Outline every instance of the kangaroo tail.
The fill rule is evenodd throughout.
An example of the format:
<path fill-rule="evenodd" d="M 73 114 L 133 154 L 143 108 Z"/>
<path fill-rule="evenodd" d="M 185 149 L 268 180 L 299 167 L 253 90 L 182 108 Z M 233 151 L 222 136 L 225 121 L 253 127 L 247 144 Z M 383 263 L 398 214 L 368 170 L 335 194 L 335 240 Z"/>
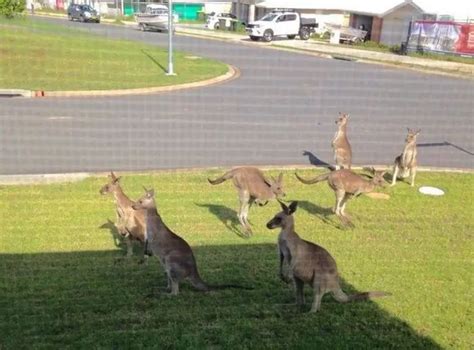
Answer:
<path fill-rule="evenodd" d="M 389 296 L 392 294 L 391 293 L 379 291 L 373 291 L 357 293 L 357 294 L 348 295 L 341 290 L 340 288 L 335 291 L 333 291 L 333 295 L 336 300 L 341 303 L 345 303 L 353 301 L 369 300 L 370 299 L 380 297 Z"/>
<path fill-rule="evenodd" d="M 201 279 L 199 275 L 196 275 L 192 277 L 191 276 L 190 281 L 194 288 L 195 288 L 200 291 L 206 292 L 212 289 Z"/>
<path fill-rule="evenodd" d="M 331 173 L 328 173 L 320 175 L 312 179 L 305 179 L 301 178 L 295 171 L 295 175 L 297 179 L 301 182 L 305 184 L 314 184 L 328 179 L 328 178 Z"/>
<path fill-rule="evenodd" d="M 229 284 L 224 284 L 222 285 L 208 285 L 208 287 L 212 290 L 232 289 L 251 290 L 255 289 L 251 287 L 241 286 L 242 285 Z"/>
<path fill-rule="evenodd" d="M 212 180 L 209 178 L 208 177 L 208 182 L 213 185 L 216 185 L 221 183 L 227 180 L 232 178 L 233 176 L 234 175 L 232 170 L 225 173 L 225 174 L 218 178 L 214 180 Z"/>

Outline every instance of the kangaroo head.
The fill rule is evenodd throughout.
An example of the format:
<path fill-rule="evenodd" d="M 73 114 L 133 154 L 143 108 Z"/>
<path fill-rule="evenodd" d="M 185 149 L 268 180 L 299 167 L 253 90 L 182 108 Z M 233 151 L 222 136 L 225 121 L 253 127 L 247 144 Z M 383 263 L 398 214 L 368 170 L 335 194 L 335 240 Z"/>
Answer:
<path fill-rule="evenodd" d="M 283 202 L 279 201 L 282 211 L 276 214 L 266 225 L 268 229 L 274 229 L 278 227 L 284 228 L 285 227 L 289 224 L 293 222 L 293 219 L 292 214 L 296 211 L 298 202 L 296 201 L 291 202 L 290 206 L 286 206 Z"/>
<path fill-rule="evenodd" d="M 121 178 L 122 177 L 116 177 L 114 173 L 112 171 L 109 176 L 109 182 L 102 187 L 99 192 L 100 192 L 100 194 L 104 195 L 108 193 L 113 193 L 119 186 L 119 182 Z"/>
<path fill-rule="evenodd" d="M 376 186 L 384 186 L 386 182 L 384 178 L 384 176 L 386 173 L 386 171 L 384 170 L 375 170 L 375 168 L 372 167 L 368 168 L 364 168 L 364 170 L 371 172 L 372 178 L 370 181 L 372 183 Z"/>
<path fill-rule="evenodd" d="M 416 131 L 412 130 L 409 128 L 407 128 L 407 132 L 406 143 L 409 143 L 416 142 L 417 137 L 419 134 L 421 130 L 422 129 L 420 129 Z"/>
<path fill-rule="evenodd" d="M 339 112 L 339 116 L 336 120 L 335 122 L 339 127 L 343 126 L 347 124 L 349 118 L 349 114 L 347 114 Z"/>
<path fill-rule="evenodd" d="M 133 209 L 136 210 L 146 209 L 155 208 L 156 206 L 154 199 L 154 191 L 153 189 L 147 190 L 144 186 L 145 194 L 136 201 L 132 206 Z"/>
<path fill-rule="evenodd" d="M 273 176 L 269 182 L 269 185 L 271 190 L 275 195 L 278 198 L 283 197 L 286 195 L 284 191 L 283 190 L 283 173 L 280 173 L 277 179 L 276 180 Z"/>

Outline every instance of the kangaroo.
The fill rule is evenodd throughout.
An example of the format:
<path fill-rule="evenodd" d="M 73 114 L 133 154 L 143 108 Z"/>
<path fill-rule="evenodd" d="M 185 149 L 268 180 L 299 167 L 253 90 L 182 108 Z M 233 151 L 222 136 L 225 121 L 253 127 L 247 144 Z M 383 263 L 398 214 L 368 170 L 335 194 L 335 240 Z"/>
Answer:
<path fill-rule="evenodd" d="M 349 218 L 345 213 L 345 207 L 347 202 L 351 197 L 356 196 L 356 197 L 363 193 L 368 193 L 373 191 L 378 186 L 382 186 L 385 182 L 384 177 L 385 171 L 376 171 L 371 167 L 371 171 L 374 175 L 372 179 L 367 179 L 347 169 L 342 169 L 320 175 L 312 179 L 307 180 L 302 178 L 296 173 L 295 174 L 299 181 L 305 184 L 312 184 L 327 180 L 328 184 L 334 192 L 336 197 L 336 202 L 334 210 L 335 214 L 345 223 L 352 224 Z"/>
<path fill-rule="evenodd" d="M 208 179 L 209 183 L 216 185 L 221 183 L 229 179 L 232 179 L 235 186 L 237 188 L 240 202 L 240 208 L 238 216 L 239 220 L 247 235 L 252 235 L 252 231 L 248 219 L 248 213 L 251 205 L 255 202 L 261 206 L 265 205 L 269 200 L 285 196 L 282 187 L 283 174 L 280 172 L 278 179 L 267 179 L 259 169 L 252 167 L 239 167 L 231 170 L 215 180 Z"/>
<path fill-rule="evenodd" d="M 396 158 L 394 163 L 392 181 L 391 186 L 395 186 L 399 171 L 401 176 L 403 178 L 410 176 L 411 180 L 410 181 L 412 187 L 414 186 L 417 167 L 417 159 L 416 161 L 417 153 L 416 140 L 421 130 L 416 131 L 416 132 L 408 128 L 407 129 L 408 133 L 405 141 L 406 143 L 402 154 L 397 157 Z"/>
<path fill-rule="evenodd" d="M 347 137 L 347 126 L 349 115 L 347 114 L 339 113 L 339 116 L 336 122 L 338 129 L 334 137 L 332 142 L 332 146 L 334 150 L 334 156 L 336 164 L 336 169 L 351 169 L 352 155 L 351 145 L 350 144 Z"/>
<path fill-rule="evenodd" d="M 127 256 L 131 256 L 133 253 L 133 241 L 136 240 L 143 244 L 145 241 L 145 210 L 140 210 L 136 211 L 132 209 L 133 202 L 123 191 L 119 182 L 122 177 L 116 177 L 112 171 L 109 177 L 111 180 L 100 189 L 100 194 L 105 195 L 109 193 L 113 194 L 116 204 L 116 215 L 117 219 L 115 225 L 120 235 L 125 237 L 127 246 Z M 146 251 L 144 249 L 144 256 L 146 255 Z"/>
<path fill-rule="evenodd" d="M 188 279 L 195 288 L 200 291 L 208 291 L 216 289 L 231 288 L 235 288 L 248 289 L 248 288 L 230 284 L 226 285 L 211 286 L 205 283 L 201 278 L 198 271 L 195 258 L 192 250 L 188 243 L 182 238 L 170 230 L 163 221 L 157 210 L 155 202 L 154 193 L 154 189 L 148 190 L 145 187 L 145 194 L 131 207 L 135 210 L 145 210 L 146 224 L 146 243 L 148 248 L 153 255 L 157 255 L 166 273 L 168 281 L 168 289 L 173 296 L 179 294 L 179 284 L 183 279 Z"/>
<path fill-rule="evenodd" d="M 366 300 L 375 297 L 380 297 L 390 295 L 389 293 L 377 291 L 366 292 L 348 295 L 341 289 L 336 262 L 329 252 L 322 247 L 308 241 L 301 239 L 295 231 L 294 217 L 291 215 L 297 210 L 297 202 L 293 202 L 287 207 L 284 203 L 280 202 L 282 211 L 276 214 L 267 224 L 267 228 L 272 229 L 280 227 L 281 231 L 278 238 L 278 245 L 280 260 L 280 275 L 284 281 L 282 267 L 284 264 L 288 265 L 290 277 L 294 282 L 296 289 L 296 304 L 300 307 L 304 305 L 304 283 L 308 284 L 312 287 L 314 296 L 312 305 L 311 312 L 316 312 L 320 310 L 322 297 L 327 293 L 331 292 L 334 298 L 339 302 L 344 303 L 359 300 Z"/>

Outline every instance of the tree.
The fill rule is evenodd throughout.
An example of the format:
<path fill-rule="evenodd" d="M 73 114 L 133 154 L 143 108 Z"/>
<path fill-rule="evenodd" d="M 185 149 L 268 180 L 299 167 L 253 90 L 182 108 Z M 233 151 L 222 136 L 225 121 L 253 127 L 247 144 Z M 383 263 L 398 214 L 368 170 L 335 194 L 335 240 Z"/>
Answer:
<path fill-rule="evenodd" d="M 25 0 L 0 0 L 0 16 L 4 16 L 8 18 L 12 18 L 16 14 L 22 13 L 25 9 L 26 5 Z"/>

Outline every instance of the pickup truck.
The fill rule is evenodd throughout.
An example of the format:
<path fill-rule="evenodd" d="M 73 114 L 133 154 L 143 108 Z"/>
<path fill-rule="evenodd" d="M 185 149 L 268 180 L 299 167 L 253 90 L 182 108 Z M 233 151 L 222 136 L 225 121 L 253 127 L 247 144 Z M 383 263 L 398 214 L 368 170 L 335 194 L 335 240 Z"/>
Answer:
<path fill-rule="evenodd" d="M 315 19 L 306 18 L 302 18 L 299 13 L 289 10 L 276 10 L 267 14 L 259 20 L 254 22 L 249 23 L 246 27 L 246 31 L 252 41 L 257 41 L 261 39 L 266 42 L 270 42 L 277 36 L 285 36 L 293 40 L 298 34 L 302 40 L 308 40 L 310 36 L 318 26 Z"/>

